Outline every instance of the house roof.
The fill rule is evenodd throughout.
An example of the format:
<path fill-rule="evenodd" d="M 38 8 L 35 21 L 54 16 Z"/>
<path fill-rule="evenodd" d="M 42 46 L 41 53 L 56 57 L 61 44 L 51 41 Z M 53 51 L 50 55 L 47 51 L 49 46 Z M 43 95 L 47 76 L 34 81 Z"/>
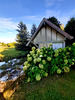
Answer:
<path fill-rule="evenodd" d="M 44 18 L 39 25 L 36 31 L 33 35 L 29 42 L 25 45 L 28 46 L 30 43 L 36 36 L 40 30 L 43 26 L 44 25 L 46 24 L 61 34 L 70 40 L 74 38 L 74 37 L 70 35 L 61 29 L 51 22 L 49 21 L 45 18 Z"/>

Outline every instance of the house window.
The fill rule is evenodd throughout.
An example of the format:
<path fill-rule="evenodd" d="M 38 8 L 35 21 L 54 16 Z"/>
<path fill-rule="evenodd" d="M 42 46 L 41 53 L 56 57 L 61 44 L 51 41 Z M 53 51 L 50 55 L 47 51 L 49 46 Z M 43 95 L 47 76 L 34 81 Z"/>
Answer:
<path fill-rule="evenodd" d="M 53 43 L 53 48 L 54 50 L 60 48 L 64 47 L 63 46 L 63 43 Z"/>

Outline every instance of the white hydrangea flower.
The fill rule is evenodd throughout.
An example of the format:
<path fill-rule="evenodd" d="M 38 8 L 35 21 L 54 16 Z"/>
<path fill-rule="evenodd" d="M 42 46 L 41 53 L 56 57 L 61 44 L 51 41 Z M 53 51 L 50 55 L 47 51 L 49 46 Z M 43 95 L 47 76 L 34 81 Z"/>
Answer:
<path fill-rule="evenodd" d="M 23 70 L 26 71 L 28 67 L 26 65 L 25 67 L 24 65 Z"/>
<path fill-rule="evenodd" d="M 32 56 L 35 52 L 36 51 L 30 51 L 30 53 Z"/>
<path fill-rule="evenodd" d="M 47 60 L 50 61 L 51 61 L 51 57 L 47 57 Z"/>
<path fill-rule="evenodd" d="M 41 63 L 46 64 L 46 61 L 44 60 L 41 61 L 43 62 Z"/>
<path fill-rule="evenodd" d="M 32 51 L 33 51 L 37 48 L 34 47 L 32 47 Z"/>
<path fill-rule="evenodd" d="M 28 54 L 27 57 L 30 57 L 30 54 Z"/>
<path fill-rule="evenodd" d="M 25 65 L 29 64 L 28 63 L 27 60 L 24 64 Z"/>
<path fill-rule="evenodd" d="M 57 69 L 57 74 L 61 74 L 62 70 L 61 72 L 61 69 Z"/>
<path fill-rule="evenodd" d="M 38 57 L 37 60 L 37 62 L 40 62 L 41 60 L 42 59 Z"/>
<path fill-rule="evenodd" d="M 46 73 L 45 71 L 45 77 L 49 76 L 48 75 L 47 71 Z"/>
<path fill-rule="evenodd" d="M 68 60 L 66 58 L 64 61 L 65 66 L 68 62 Z"/>
<path fill-rule="evenodd" d="M 37 54 L 40 54 L 40 49 L 37 49 Z"/>
<path fill-rule="evenodd" d="M 32 61 L 32 57 L 28 57 L 27 59 L 28 63 L 30 61 Z"/>
<path fill-rule="evenodd" d="M 43 64 L 39 64 L 39 68 L 42 69 L 44 68 Z"/>
<path fill-rule="evenodd" d="M 39 73 L 37 74 L 36 75 L 36 80 L 39 81 L 41 80 L 41 77 Z"/>
<path fill-rule="evenodd" d="M 34 56 L 38 57 L 40 55 L 37 54 Z"/>
<path fill-rule="evenodd" d="M 28 68 L 32 65 L 29 64 L 27 64 L 27 68 Z"/>
<path fill-rule="evenodd" d="M 33 61 L 35 65 L 37 61 L 37 60 L 38 59 L 34 59 Z"/>
<path fill-rule="evenodd" d="M 43 55 L 38 56 L 41 57 L 43 57 Z"/>

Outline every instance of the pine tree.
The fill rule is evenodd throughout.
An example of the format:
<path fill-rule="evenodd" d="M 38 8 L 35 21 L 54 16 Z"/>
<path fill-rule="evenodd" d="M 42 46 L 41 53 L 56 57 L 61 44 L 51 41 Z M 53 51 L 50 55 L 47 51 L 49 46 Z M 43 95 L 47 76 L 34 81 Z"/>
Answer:
<path fill-rule="evenodd" d="M 35 33 L 36 29 L 37 29 L 35 24 L 33 23 L 31 31 L 31 35 L 33 35 Z"/>
<path fill-rule="evenodd" d="M 15 44 L 15 48 L 18 50 L 27 50 L 29 48 L 27 47 L 26 46 L 26 45 L 28 41 L 28 34 L 29 36 L 26 25 L 24 24 L 23 24 L 22 20 L 20 23 L 19 21 L 18 28 L 16 31 L 18 32 L 16 42 L 18 43 Z"/>

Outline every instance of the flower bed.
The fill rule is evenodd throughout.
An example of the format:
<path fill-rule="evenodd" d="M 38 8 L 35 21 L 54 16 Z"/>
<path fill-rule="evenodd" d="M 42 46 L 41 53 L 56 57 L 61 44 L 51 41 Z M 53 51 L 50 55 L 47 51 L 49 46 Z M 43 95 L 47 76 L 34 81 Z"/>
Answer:
<path fill-rule="evenodd" d="M 67 73 L 71 70 L 71 66 L 74 65 L 75 61 L 75 43 L 73 43 L 72 46 L 64 48 L 60 48 L 56 50 L 53 50 L 52 46 L 51 48 L 52 44 L 50 44 L 50 46 L 48 48 L 44 47 L 40 49 L 36 49 L 35 47 L 32 47 L 32 51 L 29 52 L 31 53 L 27 55 L 27 60 L 24 64 L 23 70 L 24 70 L 26 74 L 26 78 L 27 82 L 34 81 L 34 80 L 39 81 L 42 79 L 40 78 L 46 77 L 50 74 L 54 74 L 55 73 L 59 74 L 63 73 Z"/>

